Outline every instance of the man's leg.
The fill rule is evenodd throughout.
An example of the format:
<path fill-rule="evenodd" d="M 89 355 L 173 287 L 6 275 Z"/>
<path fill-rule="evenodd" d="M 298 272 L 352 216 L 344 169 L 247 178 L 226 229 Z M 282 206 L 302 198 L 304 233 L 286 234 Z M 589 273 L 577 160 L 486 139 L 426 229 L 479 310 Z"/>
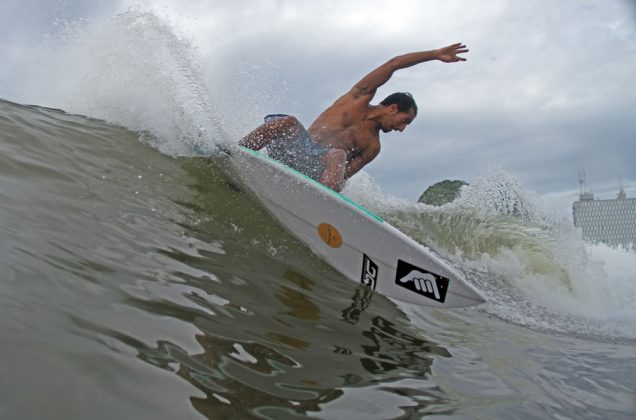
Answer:
<path fill-rule="evenodd" d="M 294 116 L 285 116 L 265 123 L 255 129 L 242 139 L 239 144 L 254 150 L 260 150 L 273 140 L 279 138 L 285 138 L 289 139 L 294 138 L 298 135 L 303 126 L 299 122 Z"/>
<path fill-rule="evenodd" d="M 320 177 L 319 182 L 336 191 L 340 191 L 344 187 L 345 177 L 346 160 L 347 156 L 345 151 L 341 149 L 331 149 L 320 156 L 325 168 Z"/>

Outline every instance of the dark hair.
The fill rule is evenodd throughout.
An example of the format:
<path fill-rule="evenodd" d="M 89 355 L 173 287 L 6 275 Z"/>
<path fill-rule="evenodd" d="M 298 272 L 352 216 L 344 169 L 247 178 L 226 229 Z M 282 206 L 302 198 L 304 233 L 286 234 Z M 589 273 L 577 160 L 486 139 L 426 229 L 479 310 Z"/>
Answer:
<path fill-rule="evenodd" d="M 380 104 L 384 106 L 388 106 L 392 104 L 396 104 L 399 112 L 407 112 L 413 109 L 415 115 L 417 116 L 418 108 L 413 97 L 410 93 L 401 92 L 397 92 L 390 95 L 383 100 Z"/>

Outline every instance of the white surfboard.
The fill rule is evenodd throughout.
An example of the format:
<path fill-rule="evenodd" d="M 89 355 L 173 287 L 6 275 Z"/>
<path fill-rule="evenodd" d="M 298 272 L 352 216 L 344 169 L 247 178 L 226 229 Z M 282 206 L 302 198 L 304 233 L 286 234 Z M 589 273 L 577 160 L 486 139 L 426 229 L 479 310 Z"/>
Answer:
<path fill-rule="evenodd" d="M 463 276 L 430 251 L 382 219 L 345 196 L 325 186 L 303 174 L 260 153 L 244 147 L 227 150 L 244 183 L 266 208 L 287 230 L 338 271 L 353 281 L 364 284 L 385 295 L 406 302 L 438 308 L 454 308 L 476 305 L 485 301 L 476 289 L 465 280 Z"/>

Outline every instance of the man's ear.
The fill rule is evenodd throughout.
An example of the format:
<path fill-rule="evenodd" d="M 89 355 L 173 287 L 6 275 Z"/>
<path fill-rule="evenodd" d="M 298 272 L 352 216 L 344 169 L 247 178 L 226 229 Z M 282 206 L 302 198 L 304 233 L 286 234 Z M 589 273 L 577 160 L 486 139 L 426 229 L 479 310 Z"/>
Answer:
<path fill-rule="evenodd" d="M 387 107 L 389 108 L 389 112 L 390 114 L 394 114 L 398 112 L 398 105 L 396 104 L 391 104 Z"/>

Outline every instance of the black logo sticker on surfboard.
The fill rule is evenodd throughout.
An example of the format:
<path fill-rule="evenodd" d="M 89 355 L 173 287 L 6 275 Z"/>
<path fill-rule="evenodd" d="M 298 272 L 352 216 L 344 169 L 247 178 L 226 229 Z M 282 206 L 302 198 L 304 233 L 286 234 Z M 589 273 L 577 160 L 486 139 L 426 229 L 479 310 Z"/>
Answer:
<path fill-rule="evenodd" d="M 378 273 L 378 266 L 365 254 L 363 254 L 363 261 L 361 279 L 361 283 L 365 285 L 370 287 L 375 290 L 376 286 L 377 279 Z"/>
<path fill-rule="evenodd" d="M 403 287 L 413 292 L 442 303 L 445 301 L 449 283 L 449 279 L 413 265 L 407 262 L 398 259 L 395 283 L 399 286 Z"/>

